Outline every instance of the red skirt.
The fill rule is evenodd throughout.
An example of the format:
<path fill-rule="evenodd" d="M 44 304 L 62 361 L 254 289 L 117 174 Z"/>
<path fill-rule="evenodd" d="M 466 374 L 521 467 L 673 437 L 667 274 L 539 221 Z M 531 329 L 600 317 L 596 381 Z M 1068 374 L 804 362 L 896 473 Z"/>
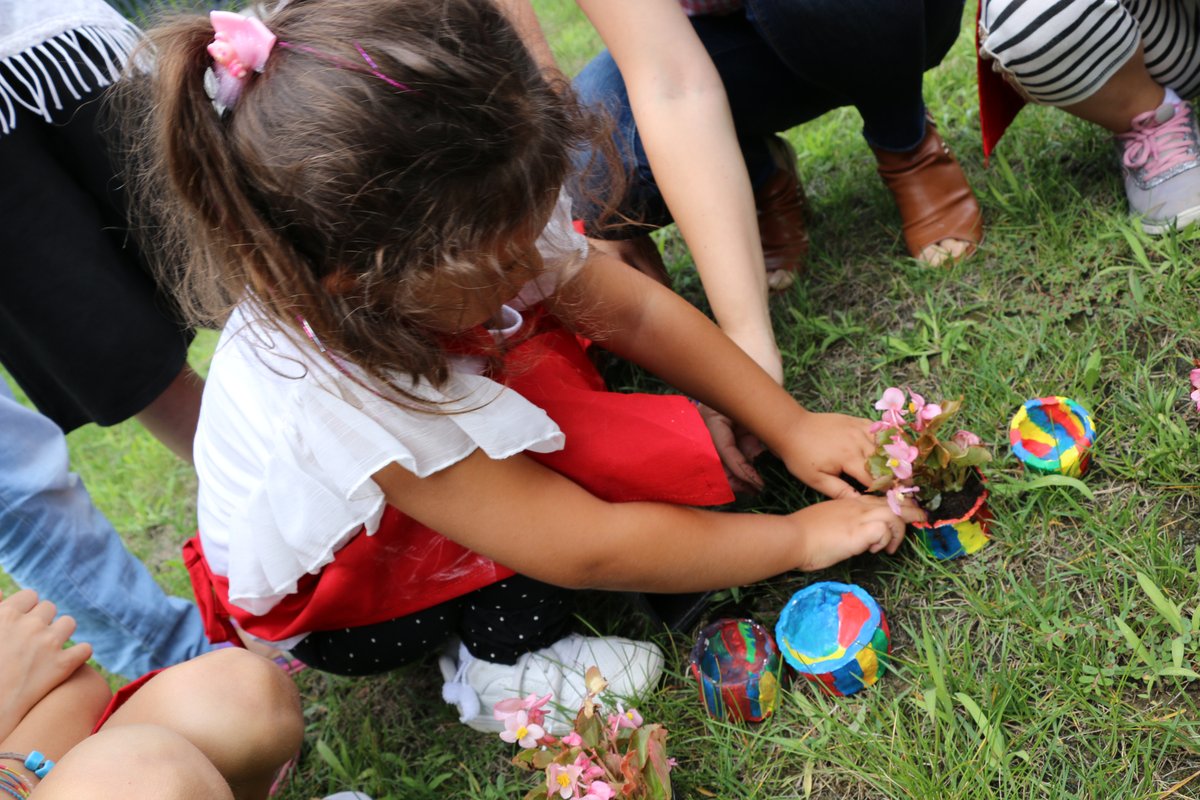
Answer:
<path fill-rule="evenodd" d="M 695 407 L 685 397 L 608 392 L 579 339 L 550 317 L 531 314 L 528 323 L 535 331 L 504 355 L 504 376 L 498 379 L 547 412 L 565 434 L 566 446 L 558 452 L 525 454 L 609 502 L 658 501 L 699 507 L 731 502 L 733 496 L 711 438 Z M 232 620 L 247 631 L 267 641 L 280 641 L 310 632 L 364 626 L 411 614 L 447 601 L 511 576 L 513 571 L 459 545 L 389 506 L 375 535 L 357 534 L 319 574 L 302 576 L 295 591 L 265 615 L 255 616 L 229 602 L 229 580 L 210 571 L 197 535 L 184 545 L 184 558 L 209 637 L 214 643 L 237 639 Z"/>

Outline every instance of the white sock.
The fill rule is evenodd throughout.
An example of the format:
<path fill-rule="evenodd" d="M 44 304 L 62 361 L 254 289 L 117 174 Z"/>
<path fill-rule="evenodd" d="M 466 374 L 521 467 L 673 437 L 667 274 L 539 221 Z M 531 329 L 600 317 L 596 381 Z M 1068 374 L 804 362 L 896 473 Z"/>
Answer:
<path fill-rule="evenodd" d="M 1175 105 L 1183 101 L 1176 92 L 1170 87 L 1165 87 L 1165 94 L 1164 103 Z"/>

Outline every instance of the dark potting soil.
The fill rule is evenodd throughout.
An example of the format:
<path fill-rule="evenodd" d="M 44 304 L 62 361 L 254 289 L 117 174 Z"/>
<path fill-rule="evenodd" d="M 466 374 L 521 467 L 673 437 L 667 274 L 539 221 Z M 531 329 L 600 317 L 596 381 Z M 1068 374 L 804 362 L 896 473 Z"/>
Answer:
<path fill-rule="evenodd" d="M 984 484 L 977 472 L 971 472 L 962 490 L 952 493 L 946 493 L 942 495 L 942 501 L 938 509 L 927 512 L 928 522 L 933 523 L 957 519 L 962 517 L 969 512 L 985 489 Z"/>

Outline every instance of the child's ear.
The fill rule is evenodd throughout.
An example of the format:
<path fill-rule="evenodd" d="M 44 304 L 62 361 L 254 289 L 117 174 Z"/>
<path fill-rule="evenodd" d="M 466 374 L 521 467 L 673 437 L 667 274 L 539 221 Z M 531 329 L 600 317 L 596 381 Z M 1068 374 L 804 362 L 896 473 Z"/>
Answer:
<path fill-rule="evenodd" d="M 326 275 L 320 279 L 321 286 L 331 294 L 339 296 L 349 294 L 356 290 L 358 285 L 357 275 L 345 269 L 340 269 Z"/>

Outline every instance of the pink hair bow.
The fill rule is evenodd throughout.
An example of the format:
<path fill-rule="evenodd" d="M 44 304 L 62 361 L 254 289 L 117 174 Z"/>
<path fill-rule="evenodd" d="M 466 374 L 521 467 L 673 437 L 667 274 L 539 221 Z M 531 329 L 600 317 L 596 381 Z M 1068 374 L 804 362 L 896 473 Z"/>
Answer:
<path fill-rule="evenodd" d="M 268 57 L 276 41 L 276 37 L 260 19 L 226 11 L 211 11 L 210 18 L 215 34 L 207 49 L 214 62 L 213 72 L 216 82 L 211 92 L 213 101 L 219 113 L 236 103 L 250 72 L 263 72 Z"/>

